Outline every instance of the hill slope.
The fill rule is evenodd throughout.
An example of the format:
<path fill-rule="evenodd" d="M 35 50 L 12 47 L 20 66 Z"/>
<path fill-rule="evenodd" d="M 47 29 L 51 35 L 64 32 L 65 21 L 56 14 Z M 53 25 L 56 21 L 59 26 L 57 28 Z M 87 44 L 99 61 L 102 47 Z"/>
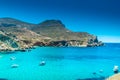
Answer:
<path fill-rule="evenodd" d="M 65 25 L 59 20 L 47 20 L 41 23 L 36 27 L 32 29 L 33 31 L 39 34 L 50 37 L 54 43 L 55 42 L 60 41 L 66 41 L 66 44 L 72 46 L 82 46 L 80 45 L 89 46 L 99 46 L 99 43 L 101 46 L 101 42 L 98 41 L 97 37 L 86 32 L 75 32 L 71 31 L 65 27 Z M 58 42 L 58 46 L 59 46 L 59 42 Z M 61 42 L 60 44 L 62 44 Z M 53 46 L 53 43 L 52 44 Z"/>
<path fill-rule="evenodd" d="M 21 28 L 25 27 L 30 29 L 31 28 L 37 26 L 35 24 L 29 23 L 19 20 L 12 18 L 7 17 L 5 18 L 0 18 L 0 27 L 17 27 Z"/>

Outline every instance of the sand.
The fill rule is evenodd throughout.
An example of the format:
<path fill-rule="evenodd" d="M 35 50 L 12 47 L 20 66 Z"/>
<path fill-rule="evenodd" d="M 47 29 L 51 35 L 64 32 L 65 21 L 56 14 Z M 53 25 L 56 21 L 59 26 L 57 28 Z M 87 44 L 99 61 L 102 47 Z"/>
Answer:
<path fill-rule="evenodd" d="M 120 80 L 120 73 L 116 74 L 106 79 L 107 80 Z"/>

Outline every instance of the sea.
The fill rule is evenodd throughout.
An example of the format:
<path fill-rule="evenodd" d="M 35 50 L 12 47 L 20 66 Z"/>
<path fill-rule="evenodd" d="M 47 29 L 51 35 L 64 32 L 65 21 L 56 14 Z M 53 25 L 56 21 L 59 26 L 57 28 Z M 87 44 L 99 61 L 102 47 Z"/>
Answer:
<path fill-rule="evenodd" d="M 120 66 L 120 43 L 105 43 L 105 45 L 100 47 L 88 47 L 84 48 L 80 47 L 37 47 L 34 49 L 27 50 L 24 52 L 19 51 L 7 52 L 0 52 L 0 80 L 101 80 L 106 78 L 114 74 L 113 70 L 114 66 Z M 40 65 L 43 60 L 45 63 L 44 65 Z M 12 67 L 12 65 L 17 65 L 17 67 Z M 13 61 L 12 59 L 11 61 L 11 57 L 14 57 Z"/>

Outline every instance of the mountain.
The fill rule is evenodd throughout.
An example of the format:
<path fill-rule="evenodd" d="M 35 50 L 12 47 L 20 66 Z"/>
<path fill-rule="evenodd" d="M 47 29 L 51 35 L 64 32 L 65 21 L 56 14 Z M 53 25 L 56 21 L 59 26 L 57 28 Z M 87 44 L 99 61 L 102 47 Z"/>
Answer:
<path fill-rule="evenodd" d="M 43 22 L 39 24 L 37 24 L 39 25 L 31 30 L 39 34 L 50 37 L 54 40 L 62 40 L 59 38 L 63 38 L 61 37 L 67 33 L 67 32 L 71 32 L 67 29 L 66 29 L 64 24 L 61 24 L 63 23 L 59 20 L 47 20 Z"/>
<path fill-rule="evenodd" d="M 37 25 L 30 23 L 29 23 L 19 20 L 12 18 L 6 17 L 4 18 L 0 18 L 0 27 L 19 27 L 23 28 L 24 27 L 29 28 L 29 29 Z"/>
<path fill-rule="evenodd" d="M 93 35 L 88 34 L 90 33 L 84 32 L 73 32 L 67 29 L 63 23 L 59 20 L 47 20 L 43 22 L 38 25 L 39 26 L 32 29 L 32 30 L 37 33 L 42 35 L 50 37 L 55 41 L 56 39 L 56 41 L 63 40 L 80 40 L 81 38 L 88 37 L 93 37 Z"/>
<path fill-rule="evenodd" d="M 90 34 L 86 32 L 75 32 L 71 31 L 65 27 L 65 25 L 59 20 L 48 20 L 44 21 L 41 23 L 37 24 L 33 24 L 21 21 L 16 19 L 10 18 L 0 18 L 0 50 L 19 50 L 29 48 L 35 46 L 59 46 L 57 47 L 64 46 L 75 46 L 86 47 L 99 46 L 103 45 L 102 42 L 99 41 L 96 36 Z"/>
<path fill-rule="evenodd" d="M 62 44 L 61 40 L 62 41 L 64 41 L 67 45 L 68 47 L 68 45 L 71 46 L 82 46 L 80 45 L 87 46 L 93 46 L 91 45 L 95 46 L 99 46 L 98 45 L 97 43 L 101 43 L 100 44 L 102 43 L 98 41 L 97 36 L 92 35 L 86 32 L 75 32 L 71 31 L 65 27 L 65 25 L 59 20 L 47 20 L 41 23 L 36 27 L 31 30 L 37 33 L 51 38 L 52 44 L 52 46 L 54 41 L 58 46 L 59 46 L 59 43 Z M 58 45 L 57 42 L 58 41 L 61 41 L 59 42 L 58 43 Z"/>

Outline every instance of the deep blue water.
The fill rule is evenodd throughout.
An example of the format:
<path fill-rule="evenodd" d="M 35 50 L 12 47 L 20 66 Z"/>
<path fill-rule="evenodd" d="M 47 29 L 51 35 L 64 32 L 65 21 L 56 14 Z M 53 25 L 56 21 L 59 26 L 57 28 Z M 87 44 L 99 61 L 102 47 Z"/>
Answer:
<path fill-rule="evenodd" d="M 7 52 L 3 54 L 2 52 L 0 55 L 0 78 L 4 78 L 10 80 L 77 80 L 89 78 L 94 78 L 107 77 L 113 75 L 113 69 L 114 65 L 116 65 L 120 66 L 120 44 L 116 43 L 106 43 L 105 46 L 99 47 L 90 47 L 86 48 L 74 47 L 38 47 L 35 49 L 30 50 L 32 51 L 20 52 L 19 51 L 13 52 Z M 47 64 L 43 66 L 39 66 L 39 63 L 44 60 L 46 63 Z M 12 63 L 13 64 L 17 64 L 20 66 L 17 68 L 11 68 Z M 14 60 L 10 60 L 10 57 L 14 57 L 13 56 L 17 58 Z M 95 73 L 97 74 L 92 74 Z"/>

